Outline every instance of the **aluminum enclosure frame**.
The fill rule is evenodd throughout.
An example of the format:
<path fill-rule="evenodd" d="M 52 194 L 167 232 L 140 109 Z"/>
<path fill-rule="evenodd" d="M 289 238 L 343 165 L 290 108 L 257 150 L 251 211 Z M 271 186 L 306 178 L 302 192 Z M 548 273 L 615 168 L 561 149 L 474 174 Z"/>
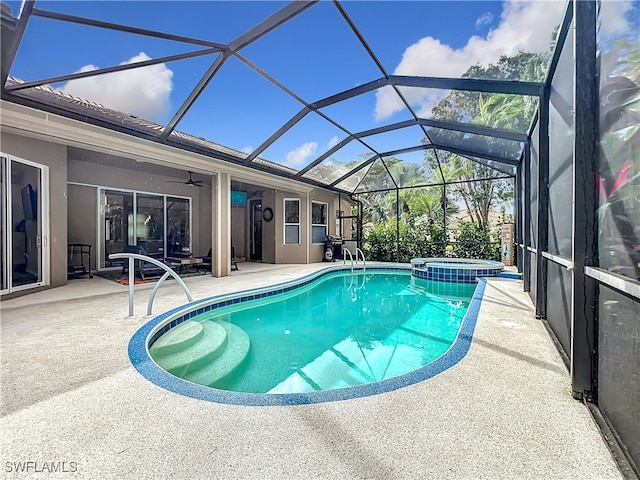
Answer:
<path fill-rule="evenodd" d="M 318 0 L 291 2 L 227 44 L 151 30 L 37 8 L 35 0 L 24 0 L 18 17 L 13 41 L 3 57 L 1 95 L 4 100 L 28 106 L 157 142 L 185 149 L 255 169 L 265 171 L 340 193 L 353 193 L 336 188 L 336 182 L 329 184 L 303 175 L 330 155 L 322 155 L 298 172 L 288 173 L 260 162 L 258 156 L 310 112 L 316 112 L 345 132 L 346 137 L 332 153 L 354 140 L 381 157 L 386 153 L 374 150 L 364 139 L 368 136 L 414 125 L 421 127 L 426 140 L 431 141 L 426 127 L 436 128 L 497 138 L 524 142 L 528 140 L 525 133 L 459 123 L 420 118 L 398 89 L 403 86 L 539 96 L 542 88 L 541 83 L 460 78 L 408 77 L 388 74 L 356 24 L 349 16 L 340 1 L 332 2 L 383 76 L 370 82 L 310 103 L 304 101 L 242 57 L 241 50 L 317 4 Z M 304 105 L 302 109 L 249 155 L 236 155 L 214 148 L 195 147 L 173 140 L 173 132 L 208 84 L 217 74 L 230 56 L 234 56 Z M 48 103 L 32 93 L 35 87 L 47 84 L 129 70 L 171 61 L 208 56 L 215 56 L 211 65 L 166 125 L 155 125 L 153 129 L 143 130 L 119 121 L 110 121 L 109 117 L 93 115 L 89 112 L 77 112 L 64 105 Z M 104 68 L 87 72 L 73 73 L 19 83 L 6 81 L 31 16 L 185 43 L 206 48 L 137 63 Z M 351 132 L 318 110 L 322 108 L 385 86 L 391 86 L 402 99 L 414 120 L 389 125 L 363 132 Z M 440 168 L 437 150 L 441 149 L 464 155 L 482 157 L 480 153 L 460 148 L 444 147 L 433 144 L 436 151 L 436 159 Z M 511 163 L 496 156 L 487 160 L 498 162 Z M 358 171 L 357 166 L 346 175 L 352 175 Z"/>

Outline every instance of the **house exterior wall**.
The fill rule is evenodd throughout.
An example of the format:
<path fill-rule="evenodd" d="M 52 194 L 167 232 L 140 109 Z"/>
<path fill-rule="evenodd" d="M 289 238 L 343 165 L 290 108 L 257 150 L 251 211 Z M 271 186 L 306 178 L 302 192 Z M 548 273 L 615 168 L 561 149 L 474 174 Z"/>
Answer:
<path fill-rule="evenodd" d="M 91 262 L 90 269 L 96 269 L 98 254 L 96 243 L 97 239 L 97 188 L 93 187 L 68 184 L 68 212 L 67 216 L 68 228 L 68 239 L 69 243 L 79 243 L 92 245 L 91 254 Z"/>
<path fill-rule="evenodd" d="M 272 189 L 266 189 L 262 198 L 262 210 L 268 207 L 272 208 L 275 216 L 271 222 L 262 221 L 262 261 L 266 263 L 289 263 L 287 262 L 277 261 L 277 254 L 276 254 L 278 242 L 277 237 L 277 225 L 282 225 L 283 219 L 282 209 L 278 215 L 276 196 L 277 191 Z"/>
<path fill-rule="evenodd" d="M 193 200 L 192 207 L 192 232 L 193 244 L 192 248 L 195 255 L 206 255 L 208 251 L 212 246 L 213 205 L 212 196 L 212 192 L 210 188 L 198 188 L 198 201 Z M 211 177 L 215 180 L 215 175 Z M 185 186 L 187 190 L 190 188 Z"/>
<path fill-rule="evenodd" d="M 49 235 L 50 255 L 50 286 L 61 286 L 67 283 L 67 181 L 67 150 L 65 146 L 3 132 L 0 135 L 1 152 L 49 167 L 49 195 L 50 229 Z M 21 294 L 37 290 L 32 289 Z"/>
<path fill-rule="evenodd" d="M 302 264 L 307 263 L 307 253 L 309 237 L 307 225 L 309 220 L 308 209 L 308 204 L 306 195 L 298 193 L 279 190 L 275 192 L 274 205 L 274 222 L 271 222 L 275 231 L 274 233 L 275 243 L 275 263 L 283 263 Z M 300 243 L 297 245 L 284 245 L 284 198 L 298 198 L 300 201 Z"/>
<path fill-rule="evenodd" d="M 159 166 L 170 169 L 210 172 L 205 184 L 214 184 L 218 175 L 226 175 L 244 182 L 264 186 L 263 208 L 271 207 L 274 213 L 273 222 L 263 222 L 262 261 L 270 263 L 302 263 L 322 261 L 323 244 L 311 245 L 310 209 L 312 199 L 328 203 L 328 233 L 335 234 L 335 213 L 337 202 L 337 194 L 277 176 L 231 165 L 221 160 L 148 142 L 126 135 L 26 107 L 2 101 L 3 119 L 1 140 L 4 153 L 49 167 L 50 213 L 50 286 L 67 284 L 67 243 L 87 243 L 93 246 L 91 268 L 95 268 L 99 260 L 97 186 L 102 187 L 187 197 L 192 198 L 192 251 L 197 255 L 205 255 L 219 233 L 214 226 L 215 201 L 212 195 L 212 188 L 195 188 L 168 182 L 184 179 L 149 173 Z M 300 231 L 301 241 L 299 245 L 284 245 L 283 198 L 298 198 L 300 202 Z M 236 233 L 233 228 L 232 242 L 242 244 L 248 258 L 248 231 Z M 248 210 L 245 214 L 244 226 L 250 227 Z M 222 247 L 230 249 L 226 235 Z"/>
<path fill-rule="evenodd" d="M 243 257 L 248 257 L 246 248 L 245 239 L 247 236 L 247 214 L 246 216 L 247 208 L 237 207 L 232 207 L 231 216 L 231 244 L 235 250 L 236 257 L 240 258 Z"/>
<path fill-rule="evenodd" d="M 156 175 L 151 175 L 144 171 L 144 165 L 124 159 L 119 166 L 96 163 L 91 161 L 91 152 L 87 152 L 86 157 L 81 159 L 69 158 L 68 176 L 70 181 L 84 184 L 97 185 L 119 189 L 135 190 L 145 192 L 190 197 L 192 204 L 192 251 L 200 256 L 206 254 L 211 245 L 211 194 L 209 188 L 197 188 L 167 182 L 176 180 L 175 178 Z M 96 248 L 97 236 L 95 232 L 97 209 L 91 213 L 86 205 L 80 206 L 71 203 L 69 214 L 81 217 L 82 221 L 75 221 L 71 226 L 86 229 L 89 225 L 93 225 L 94 234 L 90 243 Z M 70 228 L 69 237 L 86 236 L 86 233 L 78 232 Z M 96 206 L 96 199 L 91 202 Z"/>
<path fill-rule="evenodd" d="M 338 195 L 328 191 L 319 189 L 314 189 L 310 194 L 310 199 L 308 207 L 308 216 L 307 227 L 308 231 L 311 232 L 311 204 L 313 201 L 322 202 L 327 204 L 327 235 L 336 235 L 336 225 L 335 206 L 337 201 Z M 324 243 L 312 243 L 312 238 L 309 232 L 309 239 L 310 244 L 309 253 L 309 262 L 312 263 L 321 262 L 323 259 L 325 251 L 325 247 Z"/>
<path fill-rule="evenodd" d="M 311 201 L 326 202 L 328 215 L 327 222 L 328 234 L 336 235 L 336 217 L 335 212 L 339 203 L 337 194 L 326 190 L 315 188 L 309 193 L 283 189 L 274 189 L 266 188 L 259 199 L 262 205 L 262 209 L 271 208 L 274 213 L 272 222 L 262 221 L 262 262 L 280 264 L 292 263 L 297 264 L 313 263 L 322 261 L 324 254 L 324 242 L 313 244 L 311 234 Z M 296 245 L 284 245 L 284 202 L 285 198 L 298 199 L 300 203 L 300 243 Z M 249 258 L 250 229 L 252 228 L 248 207 L 244 217 L 242 209 L 235 209 L 232 218 L 232 241 L 235 245 L 240 244 L 242 237 L 246 239 L 247 258 Z M 243 226 L 247 230 L 243 237 L 239 234 Z M 236 255 L 242 256 L 238 247 L 236 246 Z M 248 198 L 247 206 L 250 202 L 256 198 Z M 346 208 L 351 203 L 343 202 Z"/>
<path fill-rule="evenodd" d="M 311 201 L 325 202 L 328 206 L 328 216 L 327 220 L 328 234 L 336 235 L 336 220 L 335 213 L 338 196 L 332 192 L 320 189 L 315 189 L 309 194 L 278 189 L 266 189 L 262 198 L 262 209 L 271 208 L 275 214 L 272 222 L 262 222 L 262 249 L 262 262 L 281 264 L 285 263 L 300 264 L 321 262 L 324 255 L 324 243 L 313 244 L 311 236 Z M 284 245 L 284 198 L 294 198 L 300 200 L 300 243 L 296 245 Z"/>

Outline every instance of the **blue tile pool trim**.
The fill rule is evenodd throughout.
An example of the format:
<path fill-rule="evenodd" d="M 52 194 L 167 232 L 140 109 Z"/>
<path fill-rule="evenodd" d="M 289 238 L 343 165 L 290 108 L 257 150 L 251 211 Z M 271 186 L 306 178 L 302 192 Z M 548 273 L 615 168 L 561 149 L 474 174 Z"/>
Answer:
<path fill-rule="evenodd" d="M 424 268 L 412 268 L 412 274 L 418 278 L 435 281 L 455 283 L 476 283 L 477 279 L 481 277 L 496 277 L 502 272 L 502 268 L 457 268 L 453 266 L 449 267 L 443 266 L 427 266 Z"/>
<path fill-rule="evenodd" d="M 434 281 L 454 283 L 475 283 L 479 277 L 498 277 L 503 270 L 505 265 L 501 262 L 488 260 L 466 259 L 434 258 L 411 258 L 412 275 L 418 278 Z"/>
<path fill-rule="evenodd" d="M 156 335 L 155 328 L 165 321 L 189 308 L 190 312 L 173 319 L 159 330 L 168 329 L 189 318 L 205 307 L 204 303 L 220 297 L 212 297 L 184 305 L 159 315 L 140 328 L 133 336 L 129 343 L 128 352 L 131 363 L 141 375 L 151 382 L 160 387 L 178 394 L 202 400 L 226 404 L 257 406 L 293 405 L 319 403 L 369 396 L 391 391 L 411 385 L 435 376 L 459 362 L 468 353 L 485 289 L 486 281 L 480 278 L 456 339 L 447 352 L 431 363 L 412 372 L 378 382 L 332 390 L 290 394 L 263 394 L 225 391 L 192 383 L 186 380 L 173 376 L 155 364 L 149 355 L 147 346 L 151 344 L 151 334 Z M 338 271 L 350 269 L 329 268 L 298 280 L 297 285 L 303 286 L 325 275 Z M 367 268 L 368 271 L 409 271 L 408 267 L 377 267 Z M 289 283 L 272 286 L 271 291 L 280 293 L 293 285 Z M 255 290 L 236 293 L 236 298 L 252 297 L 256 298 Z M 226 297 L 217 304 L 234 300 Z"/>

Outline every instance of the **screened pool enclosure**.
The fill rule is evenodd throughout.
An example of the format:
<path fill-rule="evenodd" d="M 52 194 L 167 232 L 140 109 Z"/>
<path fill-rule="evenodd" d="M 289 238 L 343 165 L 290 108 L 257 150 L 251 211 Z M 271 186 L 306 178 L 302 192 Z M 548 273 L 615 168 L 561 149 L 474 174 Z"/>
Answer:
<path fill-rule="evenodd" d="M 505 222 L 515 224 L 515 260 L 538 316 L 547 326 L 569 368 L 573 396 L 587 403 L 603 429 L 611 429 L 621 468 L 637 472 L 640 460 L 640 136 L 640 1 L 506 2 L 501 24 L 477 35 L 486 4 L 495 9 L 498 2 L 467 2 L 463 8 L 477 9 L 478 21 L 463 23 L 454 17 L 438 18 L 447 2 L 229 2 L 219 16 L 202 13 L 216 2 L 104 2 L 98 11 L 94 2 L 3 2 L 2 31 L 2 100 L 125 134 L 142 142 L 160 144 L 339 194 L 352 207 L 335 212 L 341 235 L 361 243 L 383 224 L 387 226 L 381 260 L 406 261 L 412 256 L 454 256 L 465 222 L 485 233 Z M 516 23 L 513 48 L 503 48 L 487 60 L 481 54 L 506 29 L 505 22 L 539 3 L 545 4 L 544 27 L 528 33 L 528 25 Z M 102 77 L 135 84 L 133 74 L 137 72 L 140 92 L 150 85 L 171 90 L 171 103 L 160 93 L 153 109 L 139 110 L 135 90 L 109 104 L 103 95 L 109 85 Z M 446 50 L 435 38 L 441 30 L 470 29 L 468 46 Z M 426 45 L 425 51 L 443 49 L 439 65 L 424 64 L 437 61 L 410 57 Z M 107 42 L 114 51 L 97 66 L 92 51 Z M 538 35 L 536 51 L 526 51 L 523 37 Z M 471 59 L 463 67 L 455 66 L 463 51 Z M 482 37 L 485 43 L 475 50 L 469 46 Z M 326 228 L 326 217 L 315 222 Z"/>

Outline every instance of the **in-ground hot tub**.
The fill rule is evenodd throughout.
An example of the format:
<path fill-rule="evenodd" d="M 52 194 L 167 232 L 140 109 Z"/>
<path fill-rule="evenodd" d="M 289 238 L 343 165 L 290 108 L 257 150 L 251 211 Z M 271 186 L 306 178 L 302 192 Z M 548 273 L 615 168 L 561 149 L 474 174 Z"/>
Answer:
<path fill-rule="evenodd" d="M 415 258 L 411 260 L 411 267 L 412 275 L 418 278 L 437 281 L 461 283 L 475 283 L 478 277 L 494 277 L 499 275 L 504 269 L 505 265 L 501 262 L 488 260 L 470 259 L 442 258 Z"/>

